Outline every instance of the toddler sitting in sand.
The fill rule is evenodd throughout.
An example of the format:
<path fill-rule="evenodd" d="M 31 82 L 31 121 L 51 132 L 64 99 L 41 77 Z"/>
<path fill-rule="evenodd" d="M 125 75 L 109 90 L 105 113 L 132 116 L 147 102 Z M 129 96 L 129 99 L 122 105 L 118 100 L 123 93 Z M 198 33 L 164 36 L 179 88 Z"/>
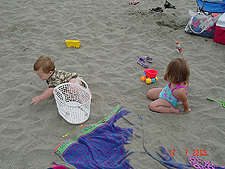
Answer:
<path fill-rule="evenodd" d="M 189 80 L 190 72 L 189 67 L 185 59 L 181 58 L 174 58 L 168 65 L 164 79 L 170 83 L 164 88 L 156 88 L 150 89 L 147 93 L 147 97 L 156 101 L 154 101 L 149 104 L 149 108 L 153 111 L 161 113 L 173 113 L 180 114 L 179 109 L 175 109 L 176 105 L 178 104 L 179 100 L 181 101 L 185 112 L 189 112 L 191 111 L 187 97 L 187 88 L 189 84 Z"/>
<path fill-rule="evenodd" d="M 70 82 L 71 83 L 76 83 L 76 78 L 81 76 L 77 73 L 71 73 L 61 70 L 57 70 L 55 69 L 55 65 L 52 59 L 46 56 L 42 56 L 38 58 L 33 67 L 35 72 L 41 80 L 46 80 L 46 81 L 49 86 L 49 87 L 45 92 L 40 95 L 33 98 L 31 102 L 31 104 L 37 105 L 36 104 L 39 102 L 50 97 L 53 93 L 54 88 L 58 85 L 64 83 Z M 79 84 L 82 85 L 82 82 L 80 81 L 79 80 Z"/>

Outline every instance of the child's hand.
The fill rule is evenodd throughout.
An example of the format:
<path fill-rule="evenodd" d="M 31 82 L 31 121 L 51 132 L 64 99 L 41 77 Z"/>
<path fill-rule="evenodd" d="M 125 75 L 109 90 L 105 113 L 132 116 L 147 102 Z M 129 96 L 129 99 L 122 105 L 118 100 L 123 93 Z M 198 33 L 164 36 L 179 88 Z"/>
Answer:
<path fill-rule="evenodd" d="M 188 110 L 183 110 L 188 113 L 188 112 L 192 112 L 191 111 L 190 107 Z"/>
<path fill-rule="evenodd" d="M 35 105 L 42 100 L 38 97 L 40 96 L 36 96 L 36 97 L 32 99 L 31 104 L 35 103 L 33 104 Z"/>

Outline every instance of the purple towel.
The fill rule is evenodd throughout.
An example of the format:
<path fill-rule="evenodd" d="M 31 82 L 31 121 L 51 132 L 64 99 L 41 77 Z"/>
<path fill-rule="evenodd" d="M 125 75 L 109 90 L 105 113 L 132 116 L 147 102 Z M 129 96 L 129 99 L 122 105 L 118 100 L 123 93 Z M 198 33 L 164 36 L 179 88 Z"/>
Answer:
<path fill-rule="evenodd" d="M 125 158 L 132 153 L 124 149 L 124 144 L 128 144 L 129 137 L 131 137 L 133 133 L 133 129 L 129 128 L 122 128 L 114 125 L 117 120 L 131 112 L 127 110 L 121 110 L 123 107 L 117 106 L 109 115 L 102 120 L 97 123 L 86 126 L 81 129 L 82 134 L 76 137 L 77 138 L 73 137 L 65 141 L 55 148 L 55 152 L 66 162 L 74 166 L 78 169 L 127 169 L 134 168 L 129 164 L 129 160 Z M 143 142 L 143 147 L 147 154 L 167 168 L 187 169 L 192 168 L 191 164 L 187 164 L 179 163 L 172 161 L 174 160 L 165 149 L 161 145 L 160 147 L 161 153 L 156 152 L 162 159 L 155 157 L 151 153 L 147 151 Z M 222 165 L 221 167 L 215 165 L 215 169 L 225 169 Z M 142 118 L 138 115 L 139 119 L 142 120 Z"/>
<path fill-rule="evenodd" d="M 123 116 L 131 112 L 124 110 L 120 111 L 121 107 L 119 106 L 113 110 L 109 115 L 99 122 L 82 128 L 82 134 L 76 138 L 72 137 L 72 138 L 60 144 L 54 151 L 59 155 L 68 163 L 74 166 L 79 169 L 98 169 L 96 168 L 103 169 L 111 169 L 109 168 L 118 169 L 128 169 L 133 168 L 129 163 L 129 159 L 125 159 L 128 155 L 132 153 L 125 150 L 124 146 L 127 142 L 130 136 L 132 136 L 133 130 L 129 128 L 128 129 L 119 127 L 114 125 L 115 122 Z"/>

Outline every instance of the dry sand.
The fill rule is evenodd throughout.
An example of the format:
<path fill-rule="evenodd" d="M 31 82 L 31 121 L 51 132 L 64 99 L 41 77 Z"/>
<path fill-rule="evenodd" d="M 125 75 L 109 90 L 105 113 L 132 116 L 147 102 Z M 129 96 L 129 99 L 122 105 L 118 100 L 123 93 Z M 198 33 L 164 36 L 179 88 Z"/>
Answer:
<path fill-rule="evenodd" d="M 155 152 L 161 145 L 168 149 L 175 150 L 175 158 L 177 162 L 188 163 L 188 156 L 192 155 L 194 150 L 207 150 L 207 156 L 200 157 L 206 161 L 208 160 L 218 166 L 225 165 L 224 155 L 225 151 L 225 110 L 219 103 L 207 101 L 207 97 L 218 100 L 225 100 L 225 90 L 224 86 L 225 72 L 225 45 L 215 43 L 212 39 L 185 33 L 184 29 L 189 19 L 188 10 L 196 11 L 196 2 L 192 0 L 170 1 L 177 9 L 164 9 L 163 13 L 152 12 L 148 9 L 163 6 L 165 0 L 155 1 L 140 0 L 138 5 L 130 5 L 128 0 L 120 0 L 116 1 L 108 0 L 84 0 L 80 1 L 68 0 L 57 1 L 43 0 L 11 0 L 1 1 L 0 10 L 0 74 L 1 78 L 0 103 L 1 109 L 0 128 L 0 168 L 9 169 L 41 169 L 50 167 L 52 161 L 66 165 L 54 152 L 55 147 L 64 140 L 63 135 L 75 129 L 79 130 L 80 125 L 72 125 L 68 123 L 58 114 L 56 104 L 53 96 L 39 103 L 35 106 L 30 104 L 32 98 L 40 94 L 47 89 L 47 84 L 38 78 L 32 68 L 34 62 L 40 55 L 47 55 L 54 60 L 57 68 L 81 73 L 91 89 L 93 96 L 93 101 L 91 105 L 91 115 L 85 125 L 97 122 L 107 115 L 118 105 L 124 106 L 124 108 L 141 115 L 143 119 L 145 138 L 145 147 L 156 156 Z M 149 100 L 146 96 L 146 92 L 151 88 L 164 86 L 168 83 L 162 79 L 168 62 L 175 57 L 183 57 L 188 61 L 191 70 L 190 85 L 188 92 L 188 97 L 192 112 L 179 115 L 171 114 L 160 114 L 153 112 L 148 109 Z M 144 70 L 141 66 L 137 64 L 137 58 L 145 56 L 153 57 L 154 61 L 150 64 L 150 68 L 158 70 L 158 82 L 148 85 L 139 80 Z M 165 168 L 146 154 L 136 153 L 128 157 L 132 166 L 139 169 L 152 168 Z M 65 39 L 79 39 L 81 43 L 80 49 L 66 48 Z M 130 151 L 142 150 L 142 138 L 134 138 L 129 147 Z M 180 41 L 184 51 L 182 55 L 175 51 L 175 41 Z M 183 109 L 180 103 L 177 108 Z M 185 148 L 189 151 L 186 157 Z"/>

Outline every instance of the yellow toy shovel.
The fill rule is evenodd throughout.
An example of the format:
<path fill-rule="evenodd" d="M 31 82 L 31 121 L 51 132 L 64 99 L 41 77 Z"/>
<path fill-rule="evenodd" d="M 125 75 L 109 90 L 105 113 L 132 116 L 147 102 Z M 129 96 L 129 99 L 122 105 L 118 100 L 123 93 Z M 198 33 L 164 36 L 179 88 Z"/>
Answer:
<path fill-rule="evenodd" d="M 65 40 L 66 42 L 67 47 L 70 48 L 70 47 L 79 48 L 80 46 L 80 44 L 81 42 L 77 40 Z"/>

